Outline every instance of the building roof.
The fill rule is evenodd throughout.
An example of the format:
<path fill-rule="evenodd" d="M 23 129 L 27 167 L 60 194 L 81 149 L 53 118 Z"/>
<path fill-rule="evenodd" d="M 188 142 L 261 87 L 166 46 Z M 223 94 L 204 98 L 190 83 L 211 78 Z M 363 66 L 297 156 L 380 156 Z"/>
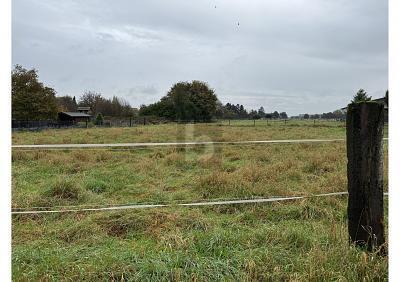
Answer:
<path fill-rule="evenodd" d="M 61 112 L 58 114 L 62 114 L 72 117 L 91 117 L 91 115 L 85 113 L 79 112 Z"/>
<path fill-rule="evenodd" d="M 78 106 L 78 108 L 76 109 L 81 110 L 90 110 L 90 107 L 88 106 Z"/>
<path fill-rule="evenodd" d="M 388 103 L 387 105 L 386 100 L 384 96 L 383 98 L 379 98 L 371 100 L 372 101 L 384 104 L 384 109 L 387 110 L 388 110 Z M 340 110 L 344 111 L 347 110 L 347 106 L 340 109 Z"/>

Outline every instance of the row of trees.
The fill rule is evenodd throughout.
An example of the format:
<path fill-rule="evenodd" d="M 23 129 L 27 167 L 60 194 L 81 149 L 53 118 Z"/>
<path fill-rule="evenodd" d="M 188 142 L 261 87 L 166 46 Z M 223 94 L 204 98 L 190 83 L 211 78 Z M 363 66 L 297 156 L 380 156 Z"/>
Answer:
<path fill-rule="evenodd" d="M 339 110 L 335 110 L 337 111 L 320 114 L 307 114 L 307 113 L 303 115 L 298 117 L 298 118 L 309 119 L 345 119 L 345 113 Z"/>
<path fill-rule="evenodd" d="M 64 96 L 56 97 L 59 112 L 60 111 L 68 111 L 73 112 L 78 110 L 78 106 L 83 106 L 90 107 L 91 113 L 96 114 L 100 114 L 100 112 L 103 116 L 118 117 L 125 117 L 134 115 L 134 110 L 127 101 L 123 99 L 116 96 L 110 99 L 104 97 L 99 93 L 91 91 L 86 91 L 79 99 L 77 103 L 75 97 L 68 96 Z"/>
<path fill-rule="evenodd" d="M 285 112 L 280 113 L 276 111 L 272 113 L 266 113 L 262 106 L 258 111 L 252 110 L 248 112 L 243 105 L 228 103 L 224 105 L 218 100 L 213 90 L 204 82 L 195 80 L 191 82 L 179 82 L 173 85 L 169 92 L 157 102 L 149 105 L 142 105 L 139 111 L 139 115 L 146 116 L 155 116 L 173 120 L 186 120 L 209 121 L 213 118 L 226 119 L 250 119 L 271 118 L 275 119 L 282 118 L 289 118 Z"/>
<path fill-rule="evenodd" d="M 340 110 L 336 110 L 336 111 L 320 114 L 305 114 L 301 117 L 307 119 L 339 119 L 341 120 L 346 118 L 346 115 L 345 111 Z M 351 101 L 351 103 L 357 103 L 371 101 L 372 97 L 368 95 L 366 91 L 363 89 L 359 89 Z M 384 100 L 388 106 L 389 100 L 388 94 L 389 95 L 388 89 L 385 93 Z"/>
<path fill-rule="evenodd" d="M 34 69 L 28 70 L 17 64 L 12 71 L 12 118 L 16 120 L 37 120 L 56 119 L 59 111 L 68 111 L 72 112 L 77 111 L 78 106 L 85 106 L 90 107 L 92 115 L 96 115 L 100 113 L 104 116 L 115 117 L 122 117 L 133 116 L 135 111 L 126 100 L 115 96 L 110 99 L 104 97 L 99 93 L 88 91 L 83 94 L 77 102 L 75 97 L 68 96 L 62 96 L 56 97 L 56 91 L 40 82 L 38 78 L 38 72 Z"/>
<path fill-rule="evenodd" d="M 38 80 L 38 75 L 36 69 L 28 70 L 17 64 L 12 71 L 12 118 L 18 120 L 29 120 L 56 119 L 58 111 L 77 111 L 78 106 L 89 106 L 92 114 L 110 117 L 129 117 L 134 116 L 136 112 L 127 101 L 118 97 L 106 98 L 99 93 L 87 91 L 76 101 L 76 97 L 66 96 L 57 97 L 54 89 L 46 86 Z M 287 113 L 275 111 L 267 114 L 262 106 L 257 110 L 247 111 L 243 105 L 228 103 L 224 105 L 219 101 L 214 91 L 204 82 L 195 80 L 191 82 L 179 82 L 173 85 L 166 95 L 157 102 L 149 105 L 142 105 L 138 113 L 142 116 L 154 116 L 171 120 L 186 120 L 209 121 L 213 118 L 232 119 L 258 119 L 262 118 L 273 119 L 288 119 Z M 337 111 L 320 114 L 305 114 L 300 117 L 306 119 L 345 119 L 344 111 Z M 372 98 L 361 88 L 354 97 L 352 102 L 368 101 Z M 385 98 L 388 100 L 388 91 Z"/>
<path fill-rule="evenodd" d="M 280 112 L 276 111 L 270 113 L 266 113 L 264 107 L 259 107 L 258 111 L 254 110 L 250 110 L 249 112 L 245 109 L 243 105 L 227 103 L 226 105 L 218 104 L 217 103 L 216 117 L 226 119 L 258 119 L 262 118 L 273 119 L 287 119 L 288 115 L 284 112 L 278 113 Z"/>

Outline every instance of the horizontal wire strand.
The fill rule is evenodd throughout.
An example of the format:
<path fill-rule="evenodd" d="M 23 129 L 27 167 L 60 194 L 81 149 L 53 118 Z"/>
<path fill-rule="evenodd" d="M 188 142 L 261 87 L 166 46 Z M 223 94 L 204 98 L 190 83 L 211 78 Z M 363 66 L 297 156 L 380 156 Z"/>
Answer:
<path fill-rule="evenodd" d="M 137 209 L 141 209 L 163 207 L 171 207 L 178 206 L 185 207 L 208 206 L 220 205 L 243 204 L 256 203 L 273 202 L 303 199 L 318 197 L 320 197 L 346 195 L 349 193 L 347 192 L 336 192 L 332 193 L 326 193 L 313 195 L 303 196 L 279 197 L 262 198 L 254 199 L 229 200 L 221 201 L 208 201 L 194 202 L 174 204 L 151 204 L 129 205 L 119 205 L 94 208 L 75 209 L 71 209 L 70 205 L 69 209 L 49 210 L 40 210 L 18 211 L 12 211 L 11 213 L 12 215 L 23 214 L 38 214 L 78 212 L 103 211 L 118 210 Z M 383 195 L 388 196 L 387 191 Z"/>

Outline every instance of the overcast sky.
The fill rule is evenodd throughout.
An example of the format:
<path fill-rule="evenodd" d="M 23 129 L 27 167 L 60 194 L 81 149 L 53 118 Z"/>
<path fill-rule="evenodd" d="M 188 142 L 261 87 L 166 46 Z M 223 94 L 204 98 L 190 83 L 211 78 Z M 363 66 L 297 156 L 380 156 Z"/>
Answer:
<path fill-rule="evenodd" d="M 229 102 L 242 104 L 248 109 L 264 106 L 266 111 L 285 111 L 290 115 L 327 112 L 345 106 L 359 88 L 363 88 L 375 98 L 382 97 L 388 86 L 388 6 L 385 0 L 199 0 L 149 0 L 143 1 L 121 0 L 112 1 L 106 0 L 65 1 L 53 0 L 12 0 L 12 62 L 28 68 L 36 68 L 42 81 L 56 90 L 58 95 L 70 95 L 78 97 L 86 90 L 98 91 L 106 97 L 122 96 L 134 106 L 156 102 L 177 81 L 201 80 L 208 82 L 223 103 Z"/>

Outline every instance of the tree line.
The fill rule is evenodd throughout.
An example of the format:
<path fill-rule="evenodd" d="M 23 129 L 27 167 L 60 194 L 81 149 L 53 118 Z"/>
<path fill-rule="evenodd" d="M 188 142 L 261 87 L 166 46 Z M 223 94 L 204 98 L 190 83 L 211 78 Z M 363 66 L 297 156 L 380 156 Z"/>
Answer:
<path fill-rule="evenodd" d="M 297 116 L 293 116 L 292 118 L 311 119 L 331 119 L 340 120 L 345 119 L 346 115 L 344 111 L 338 110 L 334 111 L 320 114 L 310 114 L 306 113 L 302 115 Z"/>
<path fill-rule="evenodd" d="M 335 111 L 326 113 L 318 114 L 309 114 L 307 113 L 303 115 L 297 116 L 291 118 L 315 119 L 331 119 L 342 120 L 346 118 L 346 114 L 344 110 L 337 110 Z M 368 95 L 366 91 L 363 89 L 359 89 L 351 101 L 351 103 L 357 103 L 371 101 L 372 97 Z M 389 104 L 389 92 L 387 89 L 384 96 L 384 100 L 387 105 Z"/>
<path fill-rule="evenodd" d="M 134 116 L 136 111 L 130 105 L 127 101 L 122 98 L 115 96 L 112 98 L 105 98 L 99 93 L 92 91 L 85 91 L 79 98 L 77 103 L 75 96 L 68 96 L 70 95 L 56 97 L 57 107 L 58 111 L 69 112 L 76 112 L 78 109 L 78 107 L 90 107 L 90 113 L 95 115 L 100 114 L 104 116 L 113 117 L 129 117 Z"/>
<path fill-rule="evenodd" d="M 262 106 L 257 110 L 252 109 L 249 111 L 246 110 L 243 105 L 227 103 L 225 106 L 220 103 L 217 107 L 216 116 L 217 118 L 228 119 L 259 119 L 263 118 L 270 119 L 287 119 L 288 117 L 287 112 L 280 112 L 276 111 L 268 113 L 265 110 L 263 106 Z"/>
<path fill-rule="evenodd" d="M 135 113 L 135 109 L 131 107 L 129 103 L 122 98 L 115 96 L 111 99 L 103 97 L 100 93 L 89 91 L 84 92 L 76 102 L 75 96 L 56 96 L 56 91 L 52 88 L 44 85 L 38 78 L 38 72 L 34 69 L 28 70 L 17 64 L 12 71 L 12 119 L 17 120 L 41 120 L 56 119 L 58 112 L 76 112 L 79 106 L 85 106 L 90 107 L 92 115 L 96 115 L 100 113 L 104 116 L 115 117 L 122 117 L 133 116 Z"/>
<path fill-rule="evenodd" d="M 279 113 L 276 111 L 269 114 L 265 112 L 263 106 L 257 111 L 253 110 L 247 111 L 243 105 L 228 103 L 224 105 L 219 101 L 213 89 L 205 82 L 194 80 L 190 82 L 179 82 L 173 85 L 166 95 L 157 102 L 149 105 L 142 105 L 139 111 L 139 115 L 144 116 L 152 116 L 159 117 L 171 120 L 180 120 L 209 121 L 214 118 L 221 119 L 245 119 L 276 118 L 288 118 L 285 112 Z"/>
<path fill-rule="evenodd" d="M 89 107 L 93 116 L 118 117 L 132 117 L 136 115 L 145 116 L 152 116 L 169 120 L 179 120 L 210 121 L 215 118 L 220 119 L 287 119 L 288 115 L 284 112 L 273 111 L 268 114 L 262 106 L 257 110 L 247 111 L 243 105 L 228 103 L 224 105 L 218 100 L 214 90 L 205 82 L 194 80 L 190 82 L 179 82 L 174 84 L 163 98 L 157 102 L 147 105 L 141 105 L 139 110 L 133 109 L 127 101 L 120 97 L 106 98 L 99 93 L 92 91 L 86 91 L 76 100 L 75 96 L 56 96 L 56 91 L 52 88 L 44 85 L 38 78 L 38 72 L 34 69 L 28 70 L 17 64 L 12 71 L 12 119 L 17 120 L 33 120 L 56 119 L 58 112 L 63 111 L 72 112 L 77 111 L 79 105 Z M 345 119 L 345 111 L 335 110 L 337 111 L 320 114 L 306 114 L 296 117 L 307 119 Z M 372 100 L 361 88 L 354 97 L 355 101 Z M 385 97 L 388 101 L 388 91 Z"/>

